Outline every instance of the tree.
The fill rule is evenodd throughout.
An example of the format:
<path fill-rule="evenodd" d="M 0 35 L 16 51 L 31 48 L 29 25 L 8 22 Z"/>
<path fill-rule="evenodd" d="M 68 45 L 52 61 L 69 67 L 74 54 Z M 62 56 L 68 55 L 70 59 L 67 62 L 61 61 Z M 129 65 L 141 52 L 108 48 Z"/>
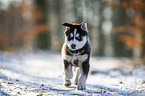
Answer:
<path fill-rule="evenodd" d="M 124 9 L 127 13 L 131 19 L 131 22 L 127 23 L 122 26 L 116 28 L 115 31 L 118 32 L 123 32 L 122 36 L 121 34 L 120 37 L 120 41 L 124 42 L 128 48 L 129 49 L 139 49 L 138 54 L 141 54 L 141 57 L 144 58 L 145 58 L 145 26 L 144 28 L 145 24 L 145 9 L 144 11 L 145 7 L 145 0 L 120 0 L 120 2 L 108 1 L 105 3 L 115 9 L 118 8 Z M 135 54 L 137 54 L 136 52 Z"/>
<path fill-rule="evenodd" d="M 35 15 L 39 16 L 38 17 L 36 21 L 36 25 L 43 25 L 47 27 L 50 27 L 46 25 L 48 25 L 48 4 L 47 0 L 34 0 L 34 5 L 35 3 L 36 7 L 37 12 L 36 10 Z M 35 42 L 36 46 L 37 47 L 41 49 L 46 49 L 50 48 L 51 43 L 50 45 L 51 38 L 50 37 L 50 32 L 47 30 L 42 30 L 45 32 L 41 32 L 37 35 L 36 44 Z"/>

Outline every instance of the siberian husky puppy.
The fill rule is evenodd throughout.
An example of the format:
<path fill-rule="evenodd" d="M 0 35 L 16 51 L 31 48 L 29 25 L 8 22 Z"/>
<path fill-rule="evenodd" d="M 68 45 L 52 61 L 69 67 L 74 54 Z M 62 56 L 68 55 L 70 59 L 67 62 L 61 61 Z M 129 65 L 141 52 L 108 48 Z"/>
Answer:
<path fill-rule="evenodd" d="M 62 48 L 62 60 L 64 68 L 64 85 L 67 87 L 71 85 L 71 81 L 70 80 L 73 76 L 72 68 L 73 66 L 77 68 L 76 73 L 76 75 L 74 83 L 75 84 L 77 85 L 77 89 L 80 90 L 82 90 L 86 88 L 86 82 L 89 71 L 90 64 L 89 66 L 89 64 L 91 52 L 91 46 L 89 40 L 89 33 L 87 27 L 87 23 L 85 22 L 81 22 L 83 23 L 77 24 L 71 23 L 73 24 L 68 23 L 64 23 L 63 26 L 66 26 L 66 29 L 64 33 L 65 35 L 65 41 Z"/>

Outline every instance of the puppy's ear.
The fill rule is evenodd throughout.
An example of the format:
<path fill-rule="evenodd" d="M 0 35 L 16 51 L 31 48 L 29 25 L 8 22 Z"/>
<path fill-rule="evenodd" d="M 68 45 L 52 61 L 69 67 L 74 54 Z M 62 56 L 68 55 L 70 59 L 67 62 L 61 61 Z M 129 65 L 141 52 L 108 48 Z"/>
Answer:
<path fill-rule="evenodd" d="M 61 25 L 66 26 L 66 31 L 65 29 L 64 33 L 65 35 L 67 31 L 68 33 L 70 29 L 70 24 L 68 23 L 64 23 Z"/>
<path fill-rule="evenodd" d="M 87 32 L 88 32 L 87 23 L 86 22 L 82 22 L 81 25 L 81 29 Z"/>
<path fill-rule="evenodd" d="M 62 25 L 67 27 L 71 27 L 73 25 L 69 23 L 63 23 Z"/>

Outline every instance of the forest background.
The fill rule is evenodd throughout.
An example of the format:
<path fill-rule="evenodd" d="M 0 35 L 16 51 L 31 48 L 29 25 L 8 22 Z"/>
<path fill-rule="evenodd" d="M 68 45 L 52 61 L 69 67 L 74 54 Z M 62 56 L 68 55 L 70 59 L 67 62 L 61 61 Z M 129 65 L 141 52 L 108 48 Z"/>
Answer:
<path fill-rule="evenodd" d="M 0 3 L 0 51 L 19 52 L 25 52 L 40 50 L 51 50 L 60 53 L 61 48 L 64 41 L 64 33 L 65 27 L 62 26 L 62 23 L 66 22 L 71 23 L 80 23 L 84 21 L 87 21 L 90 36 L 90 40 L 92 47 L 92 55 L 102 57 L 106 56 L 113 57 L 124 57 L 141 59 L 143 62 L 145 57 L 145 16 L 145 0 L 1 0 Z"/>

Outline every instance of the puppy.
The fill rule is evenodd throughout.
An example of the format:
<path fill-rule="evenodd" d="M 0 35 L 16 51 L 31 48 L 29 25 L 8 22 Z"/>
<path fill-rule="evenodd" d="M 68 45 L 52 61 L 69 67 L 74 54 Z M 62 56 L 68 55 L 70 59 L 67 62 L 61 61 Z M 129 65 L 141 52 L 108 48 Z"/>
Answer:
<path fill-rule="evenodd" d="M 71 85 L 71 81 L 70 80 L 73 76 L 72 67 L 76 67 L 76 75 L 74 83 L 75 84 L 77 85 L 77 89 L 80 90 L 82 90 L 86 88 L 86 82 L 89 71 L 90 64 L 89 66 L 89 64 L 91 52 L 91 46 L 89 40 L 89 33 L 87 27 L 87 23 L 83 22 L 79 24 L 76 24 L 64 23 L 63 26 L 66 26 L 66 29 L 64 33 L 65 35 L 65 41 L 62 48 L 62 59 L 64 70 L 64 85 L 67 87 Z"/>

